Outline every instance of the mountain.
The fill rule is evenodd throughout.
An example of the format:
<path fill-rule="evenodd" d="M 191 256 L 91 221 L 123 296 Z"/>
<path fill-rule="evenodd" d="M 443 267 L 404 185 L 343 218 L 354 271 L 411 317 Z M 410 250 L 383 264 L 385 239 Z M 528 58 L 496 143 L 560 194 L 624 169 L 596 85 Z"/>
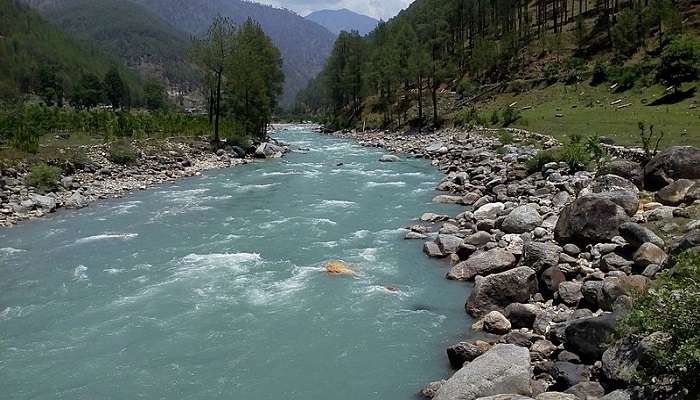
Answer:
<path fill-rule="evenodd" d="M 20 94 L 35 93 L 48 89 L 55 90 L 59 87 L 67 96 L 83 74 L 88 73 L 103 77 L 111 66 L 120 64 L 118 60 L 112 58 L 89 43 L 72 37 L 44 19 L 35 11 L 16 0 L 1 0 L 0 5 L 0 99 L 16 96 Z M 130 86 L 133 95 L 137 96 L 141 88 L 137 79 L 126 67 L 120 67 L 120 73 Z"/>
<path fill-rule="evenodd" d="M 234 23 L 242 24 L 248 17 L 256 20 L 271 38 L 274 44 L 281 52 L 284 60 L 285 86 L 281 104 L 289 105 L 300 90 L 322 70 L 335 42 L 335 35 L 323 27 L 290 11 L 240 0 L 132 0 L 147 8 L 177 28 L 192 34 L 200 34 L 206 31 L 213 19 L 218 15 L 231 18 Z"/>
<path fill-rule="evenodd" d="M 324 10 L 316 11 L 306 16 L 306 18 L 326 28 L 330 31 L 337 34 L 343 31 L 356 31 L 361 35 L 366 35 L 377 27 L 379 21 L 371 17 L 357 13 L 347 9 L 341 9 L 339 10 Z"/>
<path fill-rule="evenodd" d="M 174 28 L 168 23 L 144 7 L 128 0 L 24 0 L 39 10 L 45 18 L 73 36 L 93 42 L 104 51 L 117 57 L 145 77 L 158 77 L 168 85 L 189 88 L 196 80 L 197 76 L 196 71 L 186 59 L 186 54 L 190 44 L 189 35 Z"/>

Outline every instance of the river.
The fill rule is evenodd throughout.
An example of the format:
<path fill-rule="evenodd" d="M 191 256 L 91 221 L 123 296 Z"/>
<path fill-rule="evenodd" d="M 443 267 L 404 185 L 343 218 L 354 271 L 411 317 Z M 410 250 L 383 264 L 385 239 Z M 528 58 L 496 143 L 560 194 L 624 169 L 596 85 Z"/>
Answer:
<path fill-rule="evenodd" d="M 275 135 L 299 150 L 282 159 L 215 171 L 75 211 L 61 211 L 48 218 L 0 231 L 0 389 L 3 399 L 315 399 L 411 399 L 428 381 L 445 378 L 450 372 L 444 348 L 468 334 L 470 322 L 463 309 L 467 286 L 445 280 L 446 265 L 423 256 L 420 242 L 403 241 L 404 227 L 425 211 L 454 213 L 454 206 L 430 204 L 440 174 L 425 160 L 408 159 L 397 163 L 378 163 L 381 150 L 363 148 L 352 142 L 294 129 Z M 353 276 L 330 276 L 323 271 L 324 261 L 344 259 L 357 273 Z"/>

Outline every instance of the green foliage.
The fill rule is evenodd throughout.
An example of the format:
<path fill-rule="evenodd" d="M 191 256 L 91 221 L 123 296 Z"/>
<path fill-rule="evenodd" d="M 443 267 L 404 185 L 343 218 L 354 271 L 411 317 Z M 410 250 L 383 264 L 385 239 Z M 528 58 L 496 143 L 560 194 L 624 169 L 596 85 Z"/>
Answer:
<path fill-rule="evenodd" d="M 493 126 L 497 125 L 500 121 L 500 116 L 499 118 L 498 110 L 494 109 L 492 113 L 491 112 L 490 121 L 491 125 Z"/>
<path fill-rule="evenodd" d="M 502 115 L 503 127 L 507 127 L 521 118 L 521 116 L 520 112 L 513 107 L 507 107 L 502 111 Z"/>
<path fill-rule="evenodd" d="M 41 163 L 33 166 L 30 172 L 25 179 L 26 184 L 35 188 L 42 193 L 48 193 L 58 190 L 59 182 L 62 172 L 60 168 Z"/>
<path fill-rule="evenodd" d="M 82 75 L 75 88 L 71 101 L 72 104 L 77 107 L 90 108 L 94 107 L 103 102 L 104 96 L 102 84 L 99 78 L 93 74 L 88 73 Z"/>
<path fill-rule="evenodd" d="M 507 130 L 504 129 L 499 132 L 499 141 L 502 146 L 509 145 L 513 144 L 514 140 L 514 138 L 511 132 Z"/>
<path fill-rule="evenodd" d="M 456 91 L 460 96 L 464 98 L 468 98 L 474 96 L 478 93 L 480 86 L 478 83 L 467 79 L 463 79 L 459 81 L 457 86 Z"/>
<path fill-rule="evenodd" d="M 658 71 L 658 78 L 667 83 L 676 86 L 682 83 L 697 80 L 700 76 L 700 43 L 696 38 L 686 35 L 673 38 L 664 48 L 661 55 Z"/>
<path fill-rule="evenodd" d="M 146 108 L 150 110 L 162 110 L 167 107 L 167 103 L 165 89 L 162 84 L 158 81 L 153 79 L 149 79 L 144 85 L 144 97 L 143 101 Z"/>
<path fill-rule="evenodd" d="M 619 14 L 617 22 L 611 29 L 611 37 L 613 45 L 618 55 L 625 59 L 634 54 L 639 48 L 642 42 L 642 38 L 639 33 L 641 29 L 641 15 L 630 9 L 628 9 Z"/>
<path fill-rule="evenodd" d="M 700 381 L 696 378 L 700 367 L 700 312 L 700 255 L 688 253 L 680 256 L 672 269 L 660 275 L 654 282 L 651 289 L 636 300 L 630 314 L 620 325 L 619 334 L 628 335 L 646 336 L 656 332 L 662 332 L 671 336 L 671 340 L 660 348 L 654 349 L 654 354 L 639 366 L 636 378 L 637 382 L 646 386 L 658 385 L 656 378 L 669 375 L 675 378 L 678 385 L 677 392 L 685 394 L 685 398 L 689 399 L 700 391 Z"/>
<path fill-rule="evenodd" d="M 591 159 L 596 163 L 596 168 L 599 169 L 608 161 L 608 154 L 604 147 L 600 137 L 597 133 L 588 137 L 585 144 L 587 152 L 591 155 Z"/>
<path fill-rule="evenodd" d="M 559 78 L 561 67 L 558 63 L 551 63 L 546 65 L 542 75 L 547 82 L 552 83 L 556 82 Z"/>
<path fill-rule="evenodd" d="M 121 139 L 114 142 L 110 144 L 109 151 L 109 157 L 110 161 L 116 164 L 123 165 L 132 165 L 138 163 L 138 154 L 137 152 L 128 140 Z"/>
<path fill-rule="evenodd" d="M 602 63 L 595 63 L 593 67 L 592 75 L 591 80 L 591 85 L 596 86 L 603 83 L 608 81 L 608 77 L 607 66 Z"/>
<path fill-rule="evenodd" d="M 638 122 L 639 134 L 639 143 L 643 150 L 645 155 L 645 159 L 649 160 L 655 156 L 658 152 L 659 147 L 664 137 L 664 132 L 662 131 L 659 133 L 654 131 L 654 125 L 649 125 L 648 130 L 642 121 Z"/>
<path fill-rule="evenodd" d="M 539 151 L 536 155 L 528 160 L 526 164 L 527 169 L 529 173 L 541 172 L 544 166 L 549 163 L 554 162 L 560 162 L 562 159 L 560 149 L 556 148 L 557 149 L 551 149 Z"/>
<path fill-rule="evenodd" d="M 607 159 L 607 155 L 597 134 L 586 138 L 579 134 L 572 134 L 569 139 L 569 143 L 558 148 L 550 149 L 541 151 L 527 162 L 526 167 L 530 173 L 541 171 L 544 165 L 551 162 L 565 162 L 568 166 L 571 172 L 585 170 L 591 162 L 595 162 L 599 166 L 603 164 Z"/>
<path fill-rule="evenodd" d="M 479 125 L 484 125 L 484 121 L 475 108 L 471 108 L 467 109 L 463 109 L 456 114 L 454 118 L 454 122 L 455 126 L 468 127 Z"/>
<path fill-rule="evenodd" d="M 104 93 L 107 100 L 115 109 L 128 106 L 129 104 L 129 97 L 128 88 L 125 84 L 116 66 L 112 66 L 106 74 L 103 81 L 104 89 Z"/>

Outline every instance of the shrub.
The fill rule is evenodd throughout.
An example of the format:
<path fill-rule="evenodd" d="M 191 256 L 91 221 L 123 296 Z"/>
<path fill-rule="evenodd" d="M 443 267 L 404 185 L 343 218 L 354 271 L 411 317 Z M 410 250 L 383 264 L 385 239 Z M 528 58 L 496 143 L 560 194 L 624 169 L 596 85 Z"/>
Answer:
<path fill-rule="evenodd" d="M 114 142 L 110 145 L 109 154 L 109 158 L 113 163 L 121 165 L 132 165 L 136 163 L 138 159 L 138 155 L 135 149 L 131 145 L 128 141 L 124 140 L 119 140 Z"/>
<path fill-rule="evenodd" d="M 620 78 L 619 76 L 617 91 L 623 91 L 631 89 L 634 85 L 636 81 L 640 78 L 640 69 L 635 66 L 622 68 Z"/>
<path fill-rule="evenodd" d="M 507 127 L 521 118 L 520 112 L 512 107 L 507 107 L 503 112 L 502 114 L 503 126 Z"/>
<path fill-rule="evenodd" d="M 62 172 L 60 168 L 42 163 L 33 166 L 30 172 L 25 179 L 25 183 L 30 186 L 35 187 L 40 193 L 47 193 L 55 191 L 59 188 L 59 181 Z"/>
<path fill-rule="evenodd" d="M 514 140 L 512 133 L 506 130 L 501 130 L 499 134 L 499 142 L 504 146 L 513 144 Z"/>
<path fill-rule="evenodd" d="M 644 152 L 646 160 L 649 160 L 655 156 L 658 152 L 660 144 L 664 137 L 664 133 L 663 131 L 659 134 L 655 133 L 653 125 L 650 125 L 647 132 L 646 125 L 642 122 L 638 122 L 640 144 Z"/>
<path fill-rule="evenodd" d="M 498 124 L 500 120 L 497 110 L 494 110 L 491 115 L 490 117 L 490 121 L 491 125 L 495 125 L 494 126 Z"/>
<path fill-rule="evenodd" d="M 544 77 L 547 82 L 552 83 L 556 82 L 559 78 L 560 69 L 560 65 L 556 63 L 550 63 L 545 67 L 544 72 Z"/>
<path fill-rule="evenodd" d="M 527 82 L 523 80 L 518 79 L 510 82 L 507 89 L 510 92 L 518 94 L 526 92 L 529 90 L 530 86 Z"/>
<path fill-rule="evenodd" d="M 694 395 L 700 391 L 700 380 L 696 379 L 700 366 L 700 312 L 700 254 L 681 254 L 673 268 L 660 275 L 653 284 L 650 290 L 636 300 L 629 315 L 623 320 L 618 328 L 618 335 L 625 336 L 629 335 L 646 336 L 656 332 L 662 332 L 670 336 L 670 341 L 660 348 L 653 349 L 652 357 L 639 365 L 635 379 L 640 384 L 656 391 L 662 389 L 656 386 L 662 381 L 661 377 L 671 377 L 677 386 L 670 389 L 680 394 L 680 398 L 694 399 Z"/>
<path fill-rule="evenodd" d="M 591 85 L 596 86 L 607 81 L 608 81 L 608 76 L 607 69 L 605 65 L 601 63 L 596 63 L 593 68 L 592 74 Z"/>
<path fill-rule="evenodd" d="M 561 161 L 561 157 L 560 148 L 551 149 L 539 151 L 535 156 L 527 161 L 526 166 L 529 173 L 533 173 L 542 171 L 543 167 L 547 164 L 553 162 L 557 162 Z"/>
<path fill-rule="evenodd" d="M 471 97 L 477 94 L 479 90 L 480 86 L 478 83 L 467 79 L 462 79 L 458 84 L 456 90 L 459 95 L 463 97 Z"/>
<path fill-rule="evenodd" d="M 455 126 L 462 126 L 464 127 L 476 125 L 483 125 L 484 121 L 478 113 L 473 107 L 469 109 L 464 109 L 459 112 L 455 115 L 454 122 Z"/>
<path fill-rule="evenodd" d="M 584 143 L 578 142 L 572 142 L 562 148 L 561 157 L 562 155 L 562 161 L 566 162 L 571 172 L 584 170 L 590 161 L 590 156 Z"/>

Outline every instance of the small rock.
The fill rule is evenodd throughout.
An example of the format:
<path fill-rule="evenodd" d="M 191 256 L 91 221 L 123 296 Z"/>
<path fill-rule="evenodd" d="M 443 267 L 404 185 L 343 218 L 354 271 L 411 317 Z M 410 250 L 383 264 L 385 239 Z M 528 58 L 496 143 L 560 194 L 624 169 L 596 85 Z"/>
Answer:
<path fill-rule="evenodd" d="M 656 245 L 650 242 L 646 242 L 635 252 L 634 257 L 634 262 L 643 269 L 652 264 L 662 265 L 666 262 L 667 256 L 665 252 L 660 248 Z"/>

